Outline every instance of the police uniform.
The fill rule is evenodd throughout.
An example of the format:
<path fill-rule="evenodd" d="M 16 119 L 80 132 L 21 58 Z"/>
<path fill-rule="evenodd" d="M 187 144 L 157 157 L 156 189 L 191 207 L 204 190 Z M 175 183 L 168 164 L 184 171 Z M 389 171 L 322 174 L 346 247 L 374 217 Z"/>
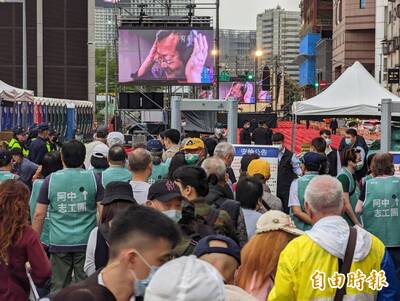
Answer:
<path fill-rule="evenodd" d="M 22 151 L 23 156 L 26 157 L 29 155 L 29 150 L 26 149 L 24 144 L 19 141 L 19 140 L 14 137 L 14 138 L 11 139 L 8 144 L 8 147 L 10 150 L 15 149 L 21 149 Z"/>

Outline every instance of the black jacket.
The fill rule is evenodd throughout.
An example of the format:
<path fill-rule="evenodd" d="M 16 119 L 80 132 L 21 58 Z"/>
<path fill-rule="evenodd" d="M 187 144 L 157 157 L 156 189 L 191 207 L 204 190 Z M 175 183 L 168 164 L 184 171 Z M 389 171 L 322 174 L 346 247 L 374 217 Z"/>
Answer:
<path fill-rule="evenodd" d="M 208 204 L 213 205 L 217 208 L 225 210 L 231 217 L 234 223 L 235 229 L 237 225 L 237 221 L 239 214 L 240 204 L 232 199 L 234 199 L 233 193 L 229 187 L 222 187 L 218 185 L 210 185 L 208 194 L 205 198 Z"/>
<path fill-rule="evenodd" d="M 271 145 L 272 143 L 272 130 L 268 128 L 265 128 L 259 127 L 255 129 L 252 136 L 252 139 L 256 145 Z"/>
<path fill-rule="evenodd" d="M 30 146 L 29 147 L 29 155 L 28 159 L 33 162 L 41 166 L 44 155 L 48 152 L 46 146 L 47 140 L 44 139 L 40 137 L 38 137 L 38 138 L 31 142 Z"/>
<path fill-rule="evenodd" d="M 251 134 L 250 129 L 247 129 L 243 128 L 240 132 L 240 144 L 244 144 L 246 145 L 251 144 Z"/>
<path fill-rule="evenodd" d="M 289 213 L 288 207 L 288 203 L 290 188 L 292 181 L 298 177 L 293 171 L 292 165 L 292 161 L 293 153 L 286 149 L 279 163 L 278 168 L 277 191 L 277 196 L 281 199 L 283 207 L 285 213 Z"/>

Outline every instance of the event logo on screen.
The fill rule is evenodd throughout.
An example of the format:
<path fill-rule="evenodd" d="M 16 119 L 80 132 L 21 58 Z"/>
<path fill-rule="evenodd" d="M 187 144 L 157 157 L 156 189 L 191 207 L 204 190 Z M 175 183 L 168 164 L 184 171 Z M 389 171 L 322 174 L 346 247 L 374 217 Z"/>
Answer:
<path fill-rule="evenodd" d="M 148 29 L 132 30 L 121 29 L 119 32 L 119 83 L 135 83 L 158 82 L 169 84 L 212 84 L 213 80 L 213 58 L 211 51 L 213 48 L 213 33 L 212 29 L 188 30 L 177 29 L 161 30 Z"/>

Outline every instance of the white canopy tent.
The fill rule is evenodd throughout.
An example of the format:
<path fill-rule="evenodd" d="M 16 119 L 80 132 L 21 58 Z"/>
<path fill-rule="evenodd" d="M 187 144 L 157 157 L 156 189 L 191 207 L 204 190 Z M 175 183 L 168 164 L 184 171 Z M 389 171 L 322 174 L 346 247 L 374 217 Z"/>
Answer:
<path fill-rule="evenodd" d="M 33 101 L 34 97 L 34 92 L 29 90 L 20 89 L 7 84 L 4 82 L 0 80 L 0 100 L 11 101 Z"/>
<path fill-rule="evenodd" d="M 368 71 L 364 67 L 361 63 L 357 61 L 350 67 L 328 88 L 316 96 L 304 101 L 294 103 L 292 109 L 294 115 L 301 116 L 380 116 L 379 107 L 381 103 L 382 99 L 388 98 L 394 101 L 400 101 L 399 97 L 393 94 L 380 85 Z"/>

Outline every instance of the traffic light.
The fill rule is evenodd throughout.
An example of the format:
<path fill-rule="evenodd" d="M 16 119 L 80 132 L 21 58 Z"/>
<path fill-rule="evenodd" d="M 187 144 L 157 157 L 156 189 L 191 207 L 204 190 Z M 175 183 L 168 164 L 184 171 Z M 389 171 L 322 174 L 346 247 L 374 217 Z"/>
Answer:
<path fill-rule="evenodd" d="M 314 88 L 318 89 L 320 85 L 319 82 L 316 82 L 313 84 Z"/>
<path fill-rule="evenodd" d="M 254 75 L 252 73 L 248 72 L 247 72 L 246 76 L 248 81 L 250 81 L 254 80 Z"/>

